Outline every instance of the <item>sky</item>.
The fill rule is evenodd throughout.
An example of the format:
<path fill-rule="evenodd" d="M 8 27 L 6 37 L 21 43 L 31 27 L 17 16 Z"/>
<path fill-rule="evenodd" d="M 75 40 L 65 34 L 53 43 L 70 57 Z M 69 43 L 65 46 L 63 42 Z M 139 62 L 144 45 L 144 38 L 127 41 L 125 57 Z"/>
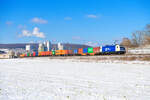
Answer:
<path fill-rule="evenodd" d="M 150 23 L 150 0 L 0 0 L 0 43 L 29 43 L 42 42 L 49 39 L 53 43 L 61 42 L 64 43 L 72 43 L 83 44 L 94 45 L 113 44 L 115 40 L 121 41 L 122 38 L 125 37 L 131 38 L 131 33 L 135 31 L 144 29 L 145 25 Z"/>

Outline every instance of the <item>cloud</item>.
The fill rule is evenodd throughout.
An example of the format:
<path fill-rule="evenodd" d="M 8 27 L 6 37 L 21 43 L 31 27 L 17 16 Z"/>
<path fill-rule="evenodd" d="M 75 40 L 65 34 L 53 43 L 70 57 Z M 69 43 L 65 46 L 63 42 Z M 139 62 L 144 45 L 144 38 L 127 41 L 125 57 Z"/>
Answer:
<path fill-rule="evenodd" d="M 12 25 L 14 23 L 11 21 L 6 21 L 6 25 Z"/>
<path fill-rule="evenodd" d="M 98 18 L 98 16 L 93 14 L 90 14 L 86 16 L 89 18 Z"/>
<path fill-rule="evenodd" d="M 22 36 L 28 37 L 32 36 L 32 33 L 27 30 L 22 30 Z"/>
<path fill-rule="evenodd" d="M 33 37 L 31 36 L 41 38 L 45 38 L 45 36 L 43 32 L 40 32 L 40 29 L 37 27 L 35 27 L 32 32 L 31 32 L 27 30 L 22 30 L 22 34 L 18 37 L 22 36 L 25 37 Z"/>
<path fill-rule="evenodd" d="M 47 24 L 48 22 L 48 21 L 41 18 L 38 18 L 36 17 L 32 19 L 31 22 L 39 24 Z"/>
<path fill-rule="evenodd" d="M 35 27 L 33 30 L 32 35 L 40 38 L 45 38 L 45 36 L 43 32 L 39 32 L 39 28 Z"/>
<path fill-rule="evenodd" d="M 72 20 L 72 18 L 70 17 L 65 17 L 64 20 Z"/>

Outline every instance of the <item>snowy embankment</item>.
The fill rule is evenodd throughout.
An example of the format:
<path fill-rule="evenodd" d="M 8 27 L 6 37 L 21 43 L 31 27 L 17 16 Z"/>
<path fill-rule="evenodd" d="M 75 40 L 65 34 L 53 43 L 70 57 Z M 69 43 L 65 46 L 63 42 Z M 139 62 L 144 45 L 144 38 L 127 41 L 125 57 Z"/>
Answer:
<path fill-rule="evenodd" d="M 128 51 L 129 54 L 150 54 L 150 45 L 146 45 L 148 46 L 144 46 L 136 48 L 132 49 L 134 48 L 129 48 Z"/>
<path fill-rule="evenodd" d="M 150 100 L 150 64 L 140 63 L 139 64 L 135 63 L 134 64 L 126 62 L 125 64 L 121 63 L 113 62 L 115 63 L 107 62 L 82 62 L 70 60 L 47 59 L 45 58 L 37 58 L 33 59 L 10 59 L 0 60 L 0 100 Z"/>

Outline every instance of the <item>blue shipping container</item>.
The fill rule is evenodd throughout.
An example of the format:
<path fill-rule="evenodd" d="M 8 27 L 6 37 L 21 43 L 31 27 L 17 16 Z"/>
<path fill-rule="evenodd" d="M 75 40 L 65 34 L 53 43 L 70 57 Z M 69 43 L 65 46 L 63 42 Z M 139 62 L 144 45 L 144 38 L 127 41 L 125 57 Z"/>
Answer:
<path fill-rule="evenodd" d="M 35 56 L 38 56 L 38 52 L 36 52 Z"/>
<path fill-rule="evenodd" d="M 83 48 L 83 53 L 88 53 L 88 48 Z"/>
<path fill-rule="evenodd" d="M 76 54 L 78 54 L 78 49 L 75 49 L 73 53 Z"/>
<path fill-rule="evenodd" d="M 117 46 L 114 45 L 112 46 L 103 46 L 102 48 L 102 52 L 115 52 L 115 47 Z"/>

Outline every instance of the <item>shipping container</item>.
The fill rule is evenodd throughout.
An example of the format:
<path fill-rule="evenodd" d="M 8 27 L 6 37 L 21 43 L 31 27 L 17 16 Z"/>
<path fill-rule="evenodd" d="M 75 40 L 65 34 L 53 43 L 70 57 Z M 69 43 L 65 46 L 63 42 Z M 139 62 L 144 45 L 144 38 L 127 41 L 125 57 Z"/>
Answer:
<path fill-rule="evenodd" d="M 55 55 L 64 55 L 65 53 L 65 51 L 63 50 L 56 50 L 55 53 Z"/>
<path fill-rule="evenodd" d="M 27 53 L 28 58 L 30 55 L 30 53 Z"/>
<path fill-rule="evenodd" d="M 60 50 L 55 50 L 55 55 L 60 55 Z"/>
<path fill-rule="evenodd" d="M 62 55 L 72 55 L 73 54 L 72 50 L 62 50 Z M 63 52 L 64 51 L 66 52 Z"/>
<path fill-rule="evenodd" d="M 20 57 L 22 58 L 26 55 L 23 54 L 21 54 Z"/>
<path fill-rule="evenodd" d="M 47 51 L 44 51 L 44 56 L 47 56 Z"/>
<path fill-rule="evenodd" d="M 83 53 L 85 53 L 83 54 L 88 53 L 88 48 L 83 48 Z"/>
<path fill-rule="evenodd" d="M 33 53 L 31 53 L 30 55 L 32 58 L 33 54 Z"/>
<path fill-rule="evenodd" d="M 49 56 L 51 56 L 51 54 L 52 56 L 51 51 L 47 51 L 49 52 Z"/>
<path fill-rule="evenodd" d="M 68 54 L 68 50 L 61 50 L 61 55 L 67 55 Z"/>
<path fill-rule="evenodd" d="M 48 51 L 50 56 L 52 55 L 52 51 Z"/>
<path fill-rule="evenodd" d="M 44 52 L 42 51 L 38 53 L 41 55 L 39 56 L 43 56 L 42 52 Z"/>
<path fill-rule="evenodd" d="M 62 53 L 64 55 L 69 55 L 69 50 L 63 50 L 64 52 L 64 54 Z"/>
<path fill-rule="evenodd" d="M 41 52 L 38 52 L 38 56 L 41 56 Z"/>
<path fill-rule="evenodd" d="M 41 53 L 41 56 L 45 56 L 47 54 L 43 51 L 39 53 Z"/>
<path fill-rule="evenodd" d="M 83 48 L 79 48 L 78 50 L 78 54 L 81 55 L 83 54 Z"/>
<path fill-rule="evenodd" d="M 47 57 L 48 56 L 50 55 L 50 52 L 48 51 L 45 52 Z"/>
<path fill-rule="evenodd" d="M 78 54 L 78 49 L 74 49 L 73 52 L 73 54 Z"/>
<path fill-rule="evenodd" d="M 35 56 L 38 56 L 38 52 L 36 52 Z"/>
<path fill-rule="evenodd" d="M 93 48 L 88 48 L 88 53 L 93 53 Z"/>
<path fill-rule="evenodd" d="M 73 55 L 73 51 L 72 50 L 68 50 L 68 54 L 71 55 Z"/>
<path fill-rule="evenodd" d="M 33 52 L 33 56 L 35 57 L 36 56 L 36 52 Z"/>
<path fill-rule="evenodd" d="M 99 54 L 100 52 L 100 47 L 94 47 L 93 50 L 94 55 L 95 54 Z"/>
<path fill-rule="evenodd" d="M 55 55 L 55 51 L 52 51 L 52 55 Z"/>

